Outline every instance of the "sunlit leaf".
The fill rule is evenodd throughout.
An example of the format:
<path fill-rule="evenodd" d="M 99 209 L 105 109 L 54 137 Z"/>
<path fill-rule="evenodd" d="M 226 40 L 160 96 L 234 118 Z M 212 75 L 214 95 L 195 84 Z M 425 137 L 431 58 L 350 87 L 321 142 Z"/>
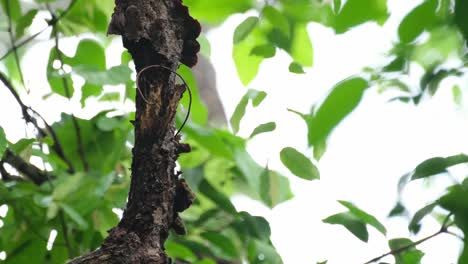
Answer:
<path fill-rule="evenodd" d="M 224 235 L 219 232 L 213 232 L 209 231 L 211 232 L 205 232 L 200 235 L 205 239 L 210 242 L 211 247 L 215 250 L 219 251 L 219 253 L 223 256 L 230 258 L 236 258 L 240 255 L 236 247 L 233 243 L 230 238 Z"/>
<path fill-rule="evenodd" d="M 293 31 L 293 35 L 290 54 L 294 61 L 304 66 L 309 67 L 313 65 L 313 49 L 312 45 L 307 29 L 307 24 L 301 24 L 299 23 L 294 25 Z"/>
<path fill-rule="evenodd" d="M 17 19 L 21 17 L 22 13 L 20 1 L 18 0 L 2 0 L 0 3 L 4 14 L 9 14 L 10 19 L 13 21 L 17 21 Z M 7 3 L 8 5 L 8 10 L 7 7 Z"/>
<path fill-rule="evenodd" d="M 234 45 L 232 54 L 236 67 L 238 75 L 243 85 L 249 84 L 256 76 L 259 70 L 260 65 L 264 58 L 264 57 L 251 54 L 252 49 L 258 46 L 268 44 L 262 32 L 255 28 L 244 40 Z"/>
<path fill-rule="evenodd" d="M 249 137 L 250 138 L 252 138 L 259 134 L 264 133 L 270 132 L 275 130 L 276 128 L 276 123 L 274 122 L 268 122 L 270 123 L 266 123 L 258 125 L 254 130 Z"/>
<path fill-rule="evenodd" d="M 173 242 L 175 241 L 168 240 L 165 244 L 166 253 L 173 259 L 183 260 L 191 262 L 194 262 L 197 258 L 195 254 L 188 248 L 183 245 Z"/>
<path fill-rule="evenodd" d="M 67 216 L 68 216 L 77 224 L 80 229 L 84 230 L 88 228 L 88 224 L 84 218 L 72 207 L 66 204 L 62 203 L 61 202 L 60 206 L 63 210 Z"/>
<path fill-rule="evenodd" d="M 407 248 L 406 250 L 402 250 L 399 254 L 394 254 L 395 261 L 395 264 L 419 264 L 424 254 L 423 252 L 415 248 L 415 246 L 410 246 L 414 244 L 410 239 L 404 238 L 397 238 L 389 241 L 389 246 L 392 251 L 400 250 L 403 248 Z"/>
<path fill-rule="evenodd" d="M 309 141 L 309 145 L 315 146 L 326 140 L 334 128 L 349 114 L 355 109 L 360 102 L 365 90 L 368 88 L 368 82 L 361 78 L 356 77 L 347 79 L 337 84 L 332 90 L 328 96 L 319 108 L 314 116 L 309 123 L 309 133 L 308 137 Z"/>
<path fill-rule="evenodd" d="M 273 264 L 283 264 L 281 256 L 277 253 L 274 247 L 270 244 L 262 241 L 256 240 L 251 240 L 248 245 L 248 256 L 249 263 L 254 264 L 260 264 L 264 263 Z"/>
<path fill-rule="evenodd" d="M 379 25 L 383 25 L 387 19 L 389 15 L 387 8 L 387 0 L 348 0 L 341 9 L 339 13 L 338 13 L 334 22 L 334 28 L 337 33 L 343 33 L 351 28 L 369 21 L 376 21 Z"/>
<path fill-rule="evenodd" d="M 193 17 L 203 22 L 206 22 L 212 24 L 216 24 L 221 22 L 231 15 L 237 13 L 241 13 L 246 11 L 253 7 L 254 7 L 255 1 L 253 0 L 246 0 L 224 1 L 200 0 L 184 0 L 184 5 L 189 6 L 190 13 Z"/>
<path fill-rule="evenodd" d="M 212 201 L 218 206 L 227 212 L 232 214 L 236 214 L 237 211 L 227 196 L 222 193 L 218 190 L 213 187 L 208 181 L 204 180 L 203 179 L 200 183 L 198 188 L 200 192 Z"/>
<path fill-rule="evenodd" d="M 330 224 L 335 224 L 344 226 L 347 229 L 358 238 L 364 242 L 367 242 L 369 236 L 366 225 L 358 218 L 349 212 L 343 212 L 345 213 L 341 213 L 330 216 L 323 220 L 323 222 Z"/>
<path fill-rule="evenodd" d="M 242 97 L 235 110 L 230 120 L 230 123 L 235 133 L 237 133 L 238 132 L 240 127 L 240 123 L 245 114 L 246 110 L 249 100 L 251 100 L 254 107 L 258 106 L 265 98 L 267 94 L 266 93 L 262 91 L 258 91 L 253 89 L 249 89 L 249 91 Z"/>
<path fill-rule="evenodd" d="M 429 0 L 424 2 L 415 8 L 408 14 L 405 17 L 400 24 L 398 30 L 398 34 L 401 41 L 406 43 L 411 42 L 423 32 L 433 25 L 436 21 L 436 17 L 435 12 L 438 4 L 438 0 Z"/>
<path fill-rule="evenodd" d="M 345 201 L 340 201 L 338 202 L 347 208 L 348 208 L 349 212 L 356 217 L 362 221 L 363 223 L 371 225 L 384 235 L 386 235 L 386 228 L 373 216 L 365 212 L 357 207 L 353 204 L 349 202 Z"/>
<path fill-rule="evenodd" d="M 17 154 L 21 154 L 21 152 L 32 145 L 36 140 L 37 139 L 30 138 L 32 139 L 27 139 L 25 138 L 20 140 L 14 144 L 10 146 L 10 148 L 13 152 Z M 2 153 L 0 148 L 0 156 L 2 156 L 1 153 Z M 1 138 L 1 135 L 0 137 Z M 1 139 L 0 140 L 1 142 Z"/>
<path fill-rule="evenodd" d="M 457 155 L 451 156 L 445 158 L 441 157 L 436 157 L 426 160 L 417 166 L 411 178 L 413 180 L 430 177 L 431 176 L 445 172 L 448 167 L 453 166 L 459 164 L 468 162 L 468 156 L 464 154 Z"/>
<path fill-rule="evenodd" d="M 301 64 L 300 66 L 300 64 L 296 62 L 292 62 L 289 66 L 289 71 L 292 73 L 301 74 L 305 73 L 304 69 L 303 68 Z"/>
<path fill-rule="evenodd" d="M 16 29 L 16 38 L 20 38 L 24 35 L 26 28 L 28 28 L 32 23 L 34 18 L 38 12 L 38 10 L 37 9 L 33 9 L 31 10 L 30 10 L 23 16 L 17 20 Z"/>
<path fill-rule="evenodd" d="M 3 157 L 3 153 L 4 154 L 8 144 L 4 130 L 1 126 L 0 128 L 0 157 Z"/>
<path fill-rule="evenodd" d="M 311 180 L 320 179 L 319 171 L 316 166 L 312 163 L 310 159 L 304 156 L 304 155 L 293 148 L 289 147 L 283 149 L 280 153 L 280 157 L 283 164 L 295 175 L 303 179 L 307 180 Z"/>
<path fill-rule="evenodd" d="M 258 18 L 256 17 L 247 17 L 242 23 L 238 25 L 234 32 L 233 43 L 236 44 L 240 42 L 246 38 L 253 30 L 258 23 Z"/>
<path fill-rule="evenodd" d="M 410 231 L 416 234 L 419 232 L 421 226 L 420 225 L 421 220 L 433 211 L 433 210 L 437 205 L 437 203 L 432 203 L 422 208 L 416 212 L 410 222 L 408 227 Z"/>
<path fill-rule="evenodd" d="M 261 45 L 257 46 L 252 49 L 251 54 L 252 55 L 258 56 L 266 58 L 271 58 L 275 56 L 276 52 L 276 48 L 273 46 L 269 44 L 264 44 L 266 45 Z"/>

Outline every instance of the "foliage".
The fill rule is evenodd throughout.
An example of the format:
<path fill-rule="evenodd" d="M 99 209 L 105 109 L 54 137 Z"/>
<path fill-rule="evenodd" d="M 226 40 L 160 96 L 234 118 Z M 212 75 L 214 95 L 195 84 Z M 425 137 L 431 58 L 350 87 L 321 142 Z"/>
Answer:
<path fill-rule="evenodd" d="M 39 159 L 47 169 L 45 183 L 37 185 L 28 180 L 28 174 L 19 173 L 19 177 L 0 181 L 0 204 L 9 207 L 6 216 L 1 217 L 0 250 L 6 253 L 5 263 L 63 263 L 68 259 L 97 248 L 119 219 L 116 213 L 125 206 L 130 180 L 133 111 L 122 111 L 124 105 L 135 100 L 135 84 L 131 77 L 133 71 L 129 54 L 121 53 L 121 64 L 111 66 L 106 64 L 110 43 L 104 37 L 113 7 L 111 1 L 73 0 L 69 7 L 61 6 L 62 1 L 50 0 L 23 1 L 17 0 L 1 0 L 0 25 L 16 48 L 1 57 L 2 70 L 21 95 L 25 88 L 20 65 L 23 53 L 19 50 L 37 36 L 31 29 L 34 24 L 44 24 L 39 15 L 48 14 L 47 27 L 52 29 L 51 40 L 54 44 L 49 53 L 46 71 L 50 94 L 44 98 L 53 102 L 53 95 L 79 100 L 83 109 L 94 114 L 91 118 L 79 118 L 69 113 L 62 113 L 60 120 L 49 125 L 56 138 L 38 132 L 36 138 L 24 138 L 15 143 L 10 142 L 0 126 L 0 156 L 5 157 L 11 151 L 26 160 Z M 250 263 L 283 263 L 271 240 L 270 225 L 265 218 L 237 210 L 231 201 L 232 195 L 243 194 L 272 208 L 292 198 L 288 177 L 270 169 L 267 164 L 258 164 L 247 151 L 248 142 L 261 134 L 276 130 L 276 122 L 259 123 L 247 139 L 237 135 L 249 104 L 256 108 L 269 98 L 264 91 L 249 89 L 239 102 L 230 120 L 230 128 L 213 128 L 207 124 L 207 111 L 200 98 L 196 81 L 190 69 L 183 66 L 178 70 L 193 90 L 192 119 L 183 131 L 184 140 L 192 145 L 193 151 L 180 157 L 179 162 L 184 178 L 197 195 L 196 203 L 183 215 L 188 231 L 188 236 L 171 235 L 166 245 L 167 252 L 174 259 L 201 264 L 240 260 Z M 391 100 L 419 104 L 423 99 L 436 93 L 442 81 L 450 77 L 464 77 L 468 57 L 466 47 L 468 37 L 467 0 L 426 0 L 407 13 L 398 28 L 398 40 L 390 51 L 386 65 L 365 69 L 331 87 L 323 101 L 306 114 L 290 110 L 306 122 L 308 146 L 313 148 L 313 159 L 289 146 L 277 154 L 290 174 L 306 180 L 320 180 L 318 161 L 325 152 L 330 136 L 343 120 L 358 106 L 368 89 L 377 89 L 385 94 L 395 90 L 399 94 Z M 247 0 L 184 0 L 194 17 L 211 26 L 218 25 L 234 14 L 252 11 L 234 30 L 232 56 L 241 82 L 246 86 L 255 79 L 264 60 L 275 57 L 279 50 L 288 54 L 290 62 L 283 67 L 296 74 L 303 73 L 314 64 L 314 48 L 306 26 L 311 22 L 320 23 L 341 35 L 364 23 L 384 24 L 389 16 L 386 0 L 353 0 L 343 1 L 297 0 L 259 1 Z M 423 219 L 442 209 L 448 214 L 440 230 L 446 232 L 449 226 L 458 228 L 466 236 L 468 228 L 467 180 L 448 188 L 446 194 L 435 198 L 413 215 L 408 229 L 415 234 L 419 231 Z M 348 210 L 325 218 L 322 222 L 343 226 L 363 242 L 369 240 L 368 225 L 386 236 L 386 228 L 377 218 L 348 201 L 338 201 Z M 430 158 L 416 166 L 414 171 L 403 176 L 399 186 L 401 191 L 409 181 L 428 180 L 446 172 L 449 167 L 468 162 L 467 155 Z M 389 239 L 389 249 L 397 263 L 419 263 L 424 255 L 409 238 Z M 416 65 L 424 70 L 419 86 L 414 87 L 401 78 L 409 73 L 410 65 Z M 75 41 L 74 55 L 67 55 L 59 44 L 65 38 Z M 400 200 L 390 215 L 397 216 L 407 212 Z M 468 247 L 464 247 L 458 263 L 468 263 Z M 459 101 L 463 90 L 454 86 L 454 98 Z M 96 110 L 93 106 L 97 102 L 107 110 Z M 208 41 L 203 35 L 204 51 Z M 52 232 L 58 234 L 50 241 Z M 76 80 L 83 80 L 81 87 Z M 185 97 L 182 104 L 188 106 Z M 25 49 L 34 49 L 29 44 Z"/>

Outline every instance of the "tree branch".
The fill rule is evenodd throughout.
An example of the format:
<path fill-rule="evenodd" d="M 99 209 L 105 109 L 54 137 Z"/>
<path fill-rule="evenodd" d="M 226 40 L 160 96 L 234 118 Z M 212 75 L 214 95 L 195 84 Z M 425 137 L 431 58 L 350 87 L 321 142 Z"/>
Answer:
<path fill-rule="evenodd" d="M 10 7 L 10 1 L 6 1 L 6 11 L 8 19 L 8 31 L 10 39 L 11 44 L 13 48 L 13 51 L 17 67 L 23 87 L 28 91 L 25 84 L 24 77 L 21 66 L 20 67 L 20 62 L 17 50 L 15 46 L 14 47 L 15 39 L 12 30 L 13 29 L 12 24 L 10 12 L 11 12 Z"/>
<path fill-rule="evenodd" d="M 10 164 L 13 167 L 18 171 L 23 174 L 29 179 L 36 184 L 39 185 L 49 180 L 49 175 L 45 172 L 33 165 L 27 162 L 23 159 L 11 151 L 12 150 L 7 149 L 4 155 L 2 162 Z"/>
<path fill-rule="evenodd" d="M 416 246 L 425 242 L 439 235 L 444 233 L 448 233 L 448 232 L 447 228 L 451 225 L 447 223 L 452 215 L 453 214 L 449 214 L 445 218 L 441 227 L 440 230 L 433 234 L 407 245 L 388 252 L 372 259 L 364 263 L 365 264 L 370 264 L 376 262 L 385 257 L 391 255 L 397 255 L 404 252 L 416 247 Z"/>
<path fill-rule="evenodd" d="M 79 155 L 85 171 L 88 171 L 89 169 L 88 163 L 86 159 L 84 147 L 82 140 L 81 134 L 81 130 L 77 120 L 73 113 L 71 113 L 72 122 L 75 130 L 78 149 L 78 153 Z M 53 30 L 53 32 L 55 40 L 55 48 L 58 58 L 60 62 L 60 68 L 63 72 L 64 70 L 63 64 L 64 66 L 63 58 L 62 54 L 59 48 L 59 40 L 58 31 L 56 27 L 54 25 Z M 67 79 L 62 77 L 62 81 L 65 92 L 66 97 L 70 100 L 71 98 L 70 88 L 68 85 Z M 52 11 L 50 11 L 51 14 L 54 18 L 55 16 Z"/>
<path fill-rule="evenodd" d="M 52 19 L 45 28 L 44 28 L 36 33 L 35 33 L 17 44 L 14 44 L 12 48 L 8 50 L 5 54 L 0 57 L 0 61 L 4 59 L 9 56 L 12 52 L 14 52 L 31 41 L 41 34 L 51 26 L 55 26 L 59 21 L 69 13 L 78 0 L 72 0 L 72 1 L 66 10 L 63 11 L 56 19 Z M 8 0 L 7 3 L 8 5 Z"/>
<path fill-rule="evenodd" d="M 41 137 L 45 137 L 50 134 L 54 142 L 52 148 L 62 160 L 66 163 L 69 168 L 69 172 L 71 173 L 75 172 L 72 164 L 65 156 L 63 149 L 57 136 L 55 132 L 52 128 L 39 113 L 30 107 L 26 106 L 21 99 L 19 95 L 4 75 L 0 71 L 0 79 L 13 96 L 21 108 L 24 119 L 28 122 L 34 125 L 38 132 Z M 29 111 L 38 116 L 43 122 L 47 130 L 45 130 L 38 125 L 37 119 L 30 114 Z"/>

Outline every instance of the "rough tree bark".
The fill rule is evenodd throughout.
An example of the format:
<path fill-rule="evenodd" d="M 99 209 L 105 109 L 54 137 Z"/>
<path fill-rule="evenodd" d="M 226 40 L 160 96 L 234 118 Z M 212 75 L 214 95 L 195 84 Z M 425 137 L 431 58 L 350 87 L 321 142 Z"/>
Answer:
<path fill-rule="evenodd" d="M 175 162 L 179 154 L 190 151 L 190 147 L 179 142 L 180 138 L 174 136 L 175 132 L 174 119 L 178 105 L 186 87 L 175 84 L 175 75 L 167 69 L 153 67 L 142 74 L 138 84 L 145 99 L 138 92 L 136 100 L 135 143 L 133 150 L 132 173 L 131 185 L 127 205 L 120 223 L 112 229 L 100 248 L 86 255 L 74 259 L 69 263 L 171 263 L 164 251 L 164 243 L 171 229 L 181 234 L 185 231 L 178 213 L 189 207 L 195 197 L 175 170 Z M 199 45 L 196 39 L 200 33 L 200 24 L 190 16 L 186 7 L 182 5 L 181 0 L 115 0 L 116 6 L 108 29 L 108 33 L 121 35 L 124 45 L 133 56 L 137 72 L 150 65 L 160 65 L 176 71 L 180 62 L 191 67 L 196 64 Z"/>

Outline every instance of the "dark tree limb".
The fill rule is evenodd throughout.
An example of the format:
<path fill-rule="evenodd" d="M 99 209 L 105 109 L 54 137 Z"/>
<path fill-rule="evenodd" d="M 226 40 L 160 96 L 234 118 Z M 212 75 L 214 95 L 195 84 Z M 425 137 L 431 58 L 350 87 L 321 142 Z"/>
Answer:
<path fill-rule="evenodd" d="M 14 88 L 11 83 L 0 71 L 0 80 L 10 92 L 13 96 L 21 108 L 24 119 L 28 122 L 34 125 L 38 132 L 40 137 L 45 137 L 49 135 L 51 136 L 54 142 L 52 148 L 62 160 L 66 163 L 69 168 L 69 172 L 73 173 L 74 169 L 72 163 L 66 158 L 61 144 L 55 132 L 52 128 L 39 113 L 24 104 L 19 95 Z M 45 126 L 45 130 L 39 125 L 37 119 L 32 115 L 28 112 L 30 111 L 41 119 Z"/>
<path fill-rule="evenodd" d="M 164 251 L 164 244 L 171 229 L 183 234 L 184 228 L 178 213 L 189 207 L 195 197 L 185 183 L 177 177 L 181 174 L 175 171 L 175 163 L 179 154 L 189 150 L 187 145 L 179 143 L 180 137 L 174 137 L 175 129 L 174 120 L 177 108 L 185 87 L 175 84 L 175 75 L 170 71 L 156 67 L 144 72 L 139 80 L 139 87 L 146 100 L 138 92 L 136 100 L 135 141 L 133 152 L 131 185 L 127 205 L 119 225 L 110 230 L 109 235 L 98 250 L 73 260 L 69 263 L 155 263 L 168 264 L 170 260 Z M 124 45 L 133 56 L 137 72 L 150 65 L 159 65 L 176 71 L 180 62 L 192 67 L 196 62 L 199 45 L 196 39 L 200 33 L 200 24 L 189 16 L 187 7 L 183 6 L 180 0 L 116 0 L 116 6 L 108 29 L 108 33 L 121 35 Z"/>
<path fill-rule="evenodd" d="M 33 182 L 38 185 L 40 185 L 45 182 L 49 180 L 49 175 L 44 171 L 29 163 L 11 151 L 11 150 L 7 149 L 5 153 L 3 158 L 2 163 L 7 163 L 24 175 Z M 2 175 L 7 172 L 2 170 Z M 3 164 L 2 167 L 3 170 Z M 8 175 L 10 174 L 5 174 Z"/>

